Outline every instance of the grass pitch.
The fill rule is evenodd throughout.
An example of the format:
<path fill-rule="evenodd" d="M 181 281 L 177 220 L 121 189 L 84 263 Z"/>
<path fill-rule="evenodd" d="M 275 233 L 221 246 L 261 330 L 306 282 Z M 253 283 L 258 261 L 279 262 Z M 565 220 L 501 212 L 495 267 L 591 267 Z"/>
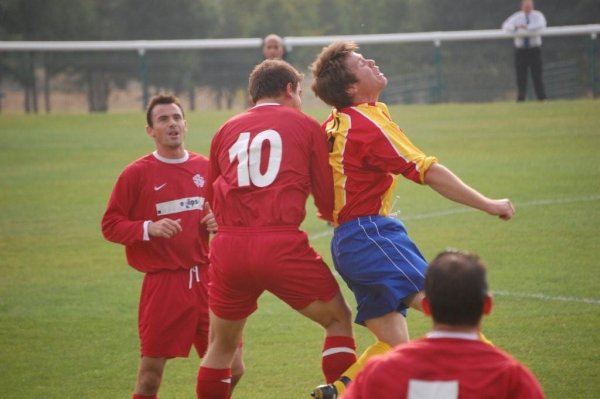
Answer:
<path fill-rule="evenodd" d="M 534 370 L 549 398 L 600 398 L 600 381 L 597 374 L 600 363 L 600 304 L 598 263 L 600 226 L 600 102 L 585 100 L 579 101 L 515 104 L 511 103 L 391 107 L 392 115 L 417 146 L 436 157 L 469 183 L 490 197 L 510 197 L 515 203 L 518 211 L 513 221 L 504 222 L 444 200 L 428 188 L 401 180 L 397 186 L 398 206 L 411 236 L 429 259 L 446 246 L 479 252 L 488 265 L 490 285 L 496 292 L 496 309 L 485 322 L 485 335 Z M 154 149 L 144 130 L 144 114 L 139 114 L 20 116 L 0 115 L 0 397 L 4 398 L 130 398 L 139 361 L 136 316 L 141 275 L 126 265 L 122 247 L 102 240 L 99 222 L 116 177 L 128 163 Z M 313 387 L 321 382 L 320 366 L 321 330 L 269 295 L 264 295 L 246 330 L 245 342 L 247 373 L 236 391 L 236 398 L 306 398 Z M 168 362 L 160 399 L 193 398 L 198 359 L 193 356 Z M 212 134 L 231 113 L 199 112 L 188 115 L 188 149 L 207 154 Z M 315 218 L 312 206 L 304 226 L 316 248 L 330 264 L 328 228 Z M 429 327 L 429 320 L 416 312 L 409 313 L 409 326 L 413 337 L 422 336 Z M 355 328 L 360 351 L 373 341 L 364 328 Z M 328 111 L 323 108 L 309 112 L 321 120 Z M 354 306 L 353 296 L 345 290 L 347 299 Z"/>

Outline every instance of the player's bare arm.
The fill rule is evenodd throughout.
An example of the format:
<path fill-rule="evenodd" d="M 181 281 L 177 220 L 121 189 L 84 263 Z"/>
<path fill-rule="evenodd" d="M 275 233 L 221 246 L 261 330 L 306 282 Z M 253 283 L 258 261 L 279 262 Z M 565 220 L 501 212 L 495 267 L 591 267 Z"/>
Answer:
<path fill-rule="evenodd" d="M 459 203 L 484 211 L 491 215 L 497 216 L 504 220 L 510 220 L 515 212 L 512 202 L 508 199 L 491 199 L 486 197 L 466 184 L 451 171 L 442 165 L 435 164 L 430 167 L 425 176 L 425 183 L 437 192 L 446 198 Z"/>
<path fill-rule="evenodd" d="M 166 218 L 155 222 L 151 222 L 148 227 L 148 232 L 149 236 L 154 237 L 171 238 L 182 231 L 181 223 L 181 219 L 177 219 L 175 220 Z"/>

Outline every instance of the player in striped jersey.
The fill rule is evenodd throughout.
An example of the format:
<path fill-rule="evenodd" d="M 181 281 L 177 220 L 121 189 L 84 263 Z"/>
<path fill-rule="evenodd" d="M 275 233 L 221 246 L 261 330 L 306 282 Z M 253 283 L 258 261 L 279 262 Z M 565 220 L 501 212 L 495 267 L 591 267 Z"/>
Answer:
<path fill-rule="evenodd" d="M 336 226 L 331 244 L 334 265 L 355 295 L 357 303 L 356 322 L 367 327 L 376 336 L 376 343 L 367 349 L 354 365 L 347 370 L 340 379 L 332 384 L 320 386 L 312 393 L 315 398 L 335 398 L 342 394 L 346 386 L 369 357 L 389 351 L 391 347 L 409 341 L 409 336 L 405 316 L 408 307 L 421 310 L 424 276 L 427 262 L 409 237 L 402 222 L 388 215 L 396 177 L 400 175 L 419 184 L 426 184 L 446 198 L 508 220 L 514 215 L 513 205 L 509 199 L 489 199 L 464 183 L 434 157 L 426 155 L 413 144 L 393 120 L 385 104 L 377 102 L 387 83 L 387 79 L 373 60 L 363 57 L 353 42 L 336 42 L 323 49 L 312 66 L 314 78 L 312 88 L 316 95 L 334 108 L 324 125 L 330 144 L 330 164 L 333 170 L 335 194 L 334 222 Z"/>

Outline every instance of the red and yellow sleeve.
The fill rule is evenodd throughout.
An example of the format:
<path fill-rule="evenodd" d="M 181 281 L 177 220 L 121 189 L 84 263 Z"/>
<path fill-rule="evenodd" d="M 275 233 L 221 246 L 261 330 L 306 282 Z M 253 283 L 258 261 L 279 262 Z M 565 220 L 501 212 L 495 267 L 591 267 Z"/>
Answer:
<path fill-rule="evenodd" d="M 418 183 L 423 184 L 427 170 L 438 161 L 436 157 L 426 155 L 412 143 L 396 123 L 391 120 L 387 107 L 383 103 L 378 103 L 376 107 L 365 107 L 360 109 L 367 120 L 373 125 L 370 131 L 373 135 L 369 145 L 366 149 L 368 152 L 369 164 L 377 167 L 386 172 L 397 174 L 401 174 L 405 177 Z"/>

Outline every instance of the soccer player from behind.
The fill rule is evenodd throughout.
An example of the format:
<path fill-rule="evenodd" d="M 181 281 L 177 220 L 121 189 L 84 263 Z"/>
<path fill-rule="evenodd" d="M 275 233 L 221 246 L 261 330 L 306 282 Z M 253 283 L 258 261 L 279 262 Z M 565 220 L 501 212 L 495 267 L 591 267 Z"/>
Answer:
<path fill-rule="evenodd" d="M 208 160 L 203 156 L 187 151 L 183 144 L 188 130 L 182 107 L 176 97 L 160 95 L 152 98 L 148 106 L 146 133 L 154 140 L 156 151 L 129 164 L 120 175 L 115 185 L 102 220 L 102 232 L 107 240 L 125 245 L 128 264 L 145 274 L 141 294 L 138 318 L 139 335 L 141 343 L 141 357 L 133 399 L 156 398 L 167 359 L 178 357 L 187 357 L 193 344 L 201 357 L 205 353 L 208 342 L 208 251 L 209 232 L 214 232 L 218 228 L 213 214 L 205 201 Z M 241 348 L 236 354 L 234 364 L 234 382 L 240 379 L 243 372 Z"/>
<path fill-rule="evenodd" d="M 387 352 L 392 347 L 408 341 L 409 337 L 405 316 L 408 306 L 421 310 L 423 282 L 427 263 L 415 244 L 410 239 L 402 222 L 389 216 L 391 199 L 397 174 L 417 183 L 428 185 L 444 197 L 508 220 L 513 216 L 514 209 L 509 199 L 489 199 L 467 185 L 449 170 L 414 146 L 392 119 L 385 104 L 377 101 L 388 81 L 374 61 L 363 57 L 352 42 L 338 41 L 323 49 L 312 66 L 314 78 L 312 88 L 316 95 L 334 108 L 324 125 L 331 147 L 329 158 L 333 170 L 335 190 L 334 231 L 331 247 L 335 267 L 355 295 L 358 308 L 355 321 L 367 327 L 376 338 L 376 342 L 361 355 L 356 363 L 335 383 L 318 387 L 312 394 L 318 398 L 335 398 L 341 395 L 352 378 L 370 356 Z"/>
<path fill-rule="evenodd" d="M 422 303 L 424 313 L 433 317 L 433 330 L 422 339 L 398 346 L 387 354 L 371 359 L 357 376 L 344 395 L 344 399 L 364 399 L 371 398 L 386 399 L 409 398 L 479 399 L 543 399 L 544 395 L 539 383 L 530 371 L 507 353 L 482 342 L 479 338 L 482 316 L 491 313 L 492 299 L 489 294 L 485 267 L 477 256 L 459 251 L 448 250 L 439 254 L 427 269 L 425 280 L 425 297 Z"/>
<path fill-rule="evenodd" d="M 300 112 L 302 75 L 286 62 L 279 60 L 265 60 L 254 68 L 249 77 L 249 94 L 255 106 L 225 123 L 214 136 L 210 150 L 209 196 L 220 230 L 211 243 L 211 284 L 209 288 L 210 320 L 210 343 L 199 372 L 199 399 L 220 399 L 228 397 L 232 358 L 241 340 L 246 319 L 256 310 L 258 297 L 266 290 L 272 293 L 301 314 L 322 326 L 325 331 L 321 367 L 327 381 L 333 381 L 356 360 L 350 310 L 331 271 L 317 253 L 310 247 L 307 235 L 298 228 L 305 217 L 307 196 L 311 193 L 321 217 L 331 221 L 333 206 L 333 185 L 326 140 L 318 123 L 312 118 Z"/>

